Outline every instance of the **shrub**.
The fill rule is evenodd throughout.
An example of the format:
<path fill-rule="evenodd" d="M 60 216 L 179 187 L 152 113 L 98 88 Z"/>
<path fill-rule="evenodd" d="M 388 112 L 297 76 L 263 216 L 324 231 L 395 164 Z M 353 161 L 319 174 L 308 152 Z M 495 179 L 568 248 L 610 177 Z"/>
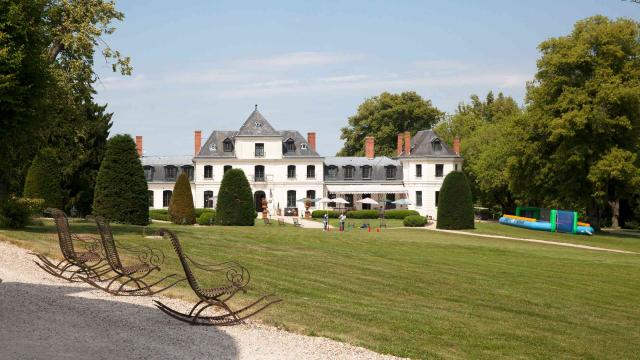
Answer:
<path fill-rule="evenodd" d="M 385 212 L 385 218 L 388 219 L 399 219 L 401 220 L 408 216 L 415 215 L 420 215 L 417 211 L 413 210 L 388 210 L 386 211 Z"/>
<path fill-rule="evenodd" d="M 255 225 L 256 214 L 254 201 L 250 185 L 244 173 L 241 169 L 231 169 L 224 174 L 218 195 L 216 210 L 216 224 L 223 225 L 251 226 Z"/>
<path fill-rule="evenodd" d="M 424 227 L 426 224 L 426 218 L 420 215 L 409 215 L 403 219 L 403 225 L 406 227 Z"/>
<path fill-rule="evenodd" d="M 170 221 L 169 218 L 168 210 L 164 209 L 152 209 L 154 210 L 149 210 L 149 218 L 154 219 L 152 220 Z"/>
<path fill-rule="evenodd" d="M 59 163 L 54 151 L 49 148 L 45 148 L 35 157 L 29 168 L 25 181 L 24 192 L 24 196 L 28 198 L 33 198 L 44 199 L 44 207 L 62 208 L 63 198 L 61 184 L 62 176 Z"/>
<path fill-rule="evenodd" d="M 375 219 L 379 218 L 380 212 L 377 210 L 356 210 L 354 211 L 348 211 L 346 214 L 347 218 L 356 219 Z"/>
<path fill-rule="evenodd" d="M 204 212 L 203 210 L 198 218 L 197 223 L 200 225 L 213 225 L 215 224 L 216 216 L 216 212 L 215 210 L 205 209 L 205 210 Z"/>
<path fill-rule="evenodd" d="M 17 199 L 17 201 L 24 205 L 32 216 L 41 216 L 43 213 L 46 207 L 45 206 L 45 200 L 43 199 L 21 198 Z"/>
<path fill-rule="evenodd" d="M 327 213 L 328 213 L 329 218 L 338 218 L 340 213 L 338 211 L 334 211 L 330 210 L 329 211 L 325 210 L 315 210 L 313 211 L 312 212 L 312 218 L 315 218 L 319 219 L 323 218 L 324 214 Z"/>
<path fill-rule="evenodd" d="M 148 199 L 147 184 L 142 166 L 133 139 L 128 135 L 116 135 L 108 141 L 106 151 L 97 176 L 94 195 L 93 210 L 95 214 L 100 215 L 111 221 L 145 226 L 148 222 Z"/>
<path fill-rule="evenodd" d="M 195 223 L 196 217 L 191 189 L 187 173 L 183 171 L 178 178 L 175 184 L 169 206 L 168 210 L 171 221 L 175 224 L 191 225 Z"/>
<path fill-rule="evenodd" d="M 465 175 L 461 172 L 455 171 L 448 174 L 445 178 L 440 190 L 437 214 L 437 229 L 470 229 L 474 228 L 474 212 L 470 187 Z"/>
<path fill-rule="evenodd" d="M 20 199 L 10 197 L 1 203 L 0 204 L 0 227 L 5 228 L 22 228 L 29 224 L 31 213 L 29 206 L 26 202 L 20 201 Z"/>

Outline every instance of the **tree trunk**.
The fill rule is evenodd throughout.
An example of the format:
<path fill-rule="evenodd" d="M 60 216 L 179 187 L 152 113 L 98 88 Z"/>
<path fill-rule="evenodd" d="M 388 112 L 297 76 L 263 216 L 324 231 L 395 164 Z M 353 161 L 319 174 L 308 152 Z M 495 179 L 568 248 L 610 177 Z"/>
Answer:
<path fill-rule="evenodd" d="M 615 229 L 619 228 L 619 217 L 620 203 L 619 199 L 615 199 L 613 200 L 609 200 L 608 202 L 611 208 L 612 215 L 611 220 L 611 227 Z"/>
<path fill-rule="evenodd" d="M 596 231 L 600 230 L 600 214 L 599 207 L 595 200 L 591 199 L 590 204 L 587 209 L 587 216 L 588 214 L 589 223 Z"/>

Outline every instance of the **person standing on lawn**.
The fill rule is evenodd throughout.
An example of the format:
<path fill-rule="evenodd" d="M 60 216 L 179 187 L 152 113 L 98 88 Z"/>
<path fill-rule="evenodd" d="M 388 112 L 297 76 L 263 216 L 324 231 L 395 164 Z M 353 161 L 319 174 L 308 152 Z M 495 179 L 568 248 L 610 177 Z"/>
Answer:
<path fill-rule="evenodd" d="M 341 213 L 340 217 L 339 215 L 340 231 L 344 231 L 344 226 L 346 218 L 346 215 L 343 213 Z"/>
<path fill-rule="evenodd" d="M 326 212 L 323 216 L 323 231 L 327 231 L 328 229 L 328 215 Z"/>

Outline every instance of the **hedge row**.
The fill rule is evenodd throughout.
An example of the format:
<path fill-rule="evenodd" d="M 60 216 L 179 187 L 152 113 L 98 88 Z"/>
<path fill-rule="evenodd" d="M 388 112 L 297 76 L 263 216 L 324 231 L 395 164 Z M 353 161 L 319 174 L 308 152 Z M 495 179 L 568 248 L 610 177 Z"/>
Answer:
<path fill-rule="evenodd" d="M 211 209 L 204 209 L 200 214 L 197 219 L 197 223 L 200 225 L 213 225 L 215 224 L 216 216 L 216 211 Z"/>
<path fill-rule="evenodd" d="M 346 215 L 348 219 L 378 219 L 380 216 L 380 212 L 377 210 L 356 210 L 352 211 L 348 211 Z M 385 213 L 385 219 L 403 219 L 408 216 L 412 216 L 419 215 L 418 211 L 412 210 L 386 210 Z M 341 212 L 329 210 L 328 212 L 325 210 L 315 210 L 311 213 L 313 218 L 322 218 L 326 212 L 330 218 L 338 218 Z"/>

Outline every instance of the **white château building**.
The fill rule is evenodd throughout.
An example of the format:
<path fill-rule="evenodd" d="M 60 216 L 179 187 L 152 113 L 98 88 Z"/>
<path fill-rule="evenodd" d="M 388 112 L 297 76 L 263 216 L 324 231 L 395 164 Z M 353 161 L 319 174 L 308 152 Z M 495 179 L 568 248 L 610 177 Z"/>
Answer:
<path fill-rule="evenodd" d="M 461 170 L 463 161 L 459 154 L 459 140 L 454 142 L 454 149 L 450 149 L 432 130 L 424 130 L 411 137 L 409 132 L 398 134 L 396 157 L 374 156 L 374 137 L 367 137 L 364 145 L 366 157 L 321 157 L 316 150 L 316 134 L 310 131 L 305 138 L 296 130 L 276 130 L 261 114 L 256 108 L 237 131 L 214 130 L 202 145 L 202 131 L 194 131 L 194 156 L 142 156 L 142 136 L 136 136 L 136 143 L 148 183 L 150 208 L 160 209 L 168 207 L 175 181 L 180 173 L 186 172 L 190 178 L 194 201 L 197 208 L 215 208 L 218 191 L 225 171 L 232 168 L 240 168 L 245 172 L 252 188 L 257 210 L 261 210 L 260 204 L 263 198 L 267 200 L 269 212 L 273 215 L 296 216 L 305 212 L 301 198 L 342 197 L 349 202 L 348 209 L 369 209 L 370 205 L 358 203 L 360 199 L 369 197 L 378 201 L 408 199 L 411 205 L 401 207 L 416 210 L 423 215 L 436 216 L 439 190 L 445 175 L 452 171 Z M 323 209 L 324 204 L 315 204 L 310 210 Z M 396 208 L 392 203 L 387 202 L 386 208 Z"/>

